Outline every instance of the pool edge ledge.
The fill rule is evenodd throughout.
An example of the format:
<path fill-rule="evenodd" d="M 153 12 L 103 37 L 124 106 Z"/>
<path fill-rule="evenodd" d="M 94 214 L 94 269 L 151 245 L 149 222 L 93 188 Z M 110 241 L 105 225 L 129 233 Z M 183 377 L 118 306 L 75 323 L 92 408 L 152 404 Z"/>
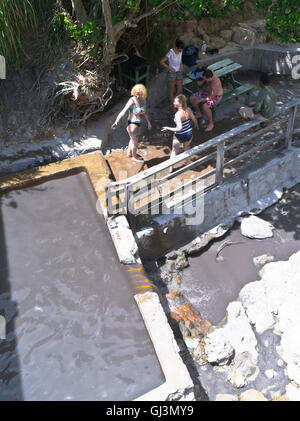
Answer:
<path fill-rule="evenodd" d="M 194 391 L 194 385 L 187 368 L 179 354 L 180 351 L 172 330 L 168 322 L 162 307 L 157 293 L 153 292 L 146 292 L 134 296 L 152 342 L 164 375 L 166 380 L 165 383 L 135 399 L 135 401 L 164 401 L 169 400 L 191 401 L 195 400 Z"/>

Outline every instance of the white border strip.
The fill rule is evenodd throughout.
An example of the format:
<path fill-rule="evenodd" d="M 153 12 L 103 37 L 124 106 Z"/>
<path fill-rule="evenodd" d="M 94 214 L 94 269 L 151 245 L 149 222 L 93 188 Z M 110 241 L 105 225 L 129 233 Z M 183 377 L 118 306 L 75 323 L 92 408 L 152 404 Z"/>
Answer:
<path fill-rule="evenodd" d="M 193 382 L 185 365 L 178 351 L 180 351 L 171 328 L 161 305 L 157 294 L 152 292 L 147 292 L 143 294 L 138 294 L 134 296 L 145 323 L 147 329 L 155 349 L 156 354 L 160 363 L 162 371 L 166 379 L 165 383 L 149 392 L 135 399 L 135 401 L 158 401 L 173 400 L 172 397 L 178 400 L 183 400 L 188 401 L 195 400 L 194 393 L 194 387 Z"/>

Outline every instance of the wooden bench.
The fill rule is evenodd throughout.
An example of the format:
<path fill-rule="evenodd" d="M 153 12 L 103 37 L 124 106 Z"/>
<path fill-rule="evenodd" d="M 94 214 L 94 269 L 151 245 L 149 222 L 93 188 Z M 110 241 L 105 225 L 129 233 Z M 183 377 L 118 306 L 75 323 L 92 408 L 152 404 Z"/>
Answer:
<path fill-rule="evenodd" d="M 213 112 L 217 109 L 219 105 L 233 98 L 237 98 L 242 95 L 246 96 L 245 97 L 245 103 L 249 105 L 251 92 L 254 86 L 248 83 L 243 84 L 235 80 L 234 73 L 239 70 L 242 69 L 242 65 L 234 62 L 230 59 L 225 59 L 208 66 L 207 68 L 214 71 L 215 73 L 222 81 L 223 86 L 229 83 L 233 89 L 224 92 L 222 99 L 219 104 L 213 108 Z M 197 84 L 196 80 L 192 80 L 188 77 L 183 78 L 183 89 L 185 94 L 186 92 L 189 96 L 201 89 Z"/>
<path fill-rule="evenodd" d="M 221 102 L 214 108 L 217 108 L 220 104 L 225 102 L 233 98 L 237 98 L 238 96 L 243 95 L 245 96 L 245 103 L 248 105 L 250 102 L 250 98 L 252 89 L 254 89 L 254 86 L 248 83 L 244 84 L 240 84 L 237 88 L 231 90 L 224 93 Z"/>

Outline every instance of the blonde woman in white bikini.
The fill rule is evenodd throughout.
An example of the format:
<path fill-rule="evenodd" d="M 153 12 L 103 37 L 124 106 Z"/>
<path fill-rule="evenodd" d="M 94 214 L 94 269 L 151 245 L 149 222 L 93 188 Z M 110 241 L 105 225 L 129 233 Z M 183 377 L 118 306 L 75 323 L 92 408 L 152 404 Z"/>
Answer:
<path fill-rule="evenodd" d="M 194 125 L 198 130 L 198 123 L 191 109 L 187 105 L 187 101 L 185 95 L 179 94 L 181 95 L 176 96 L 173 104 L 177 111 L 175 115 L 174 120 L 176 124 L 176 127 L 169 127 L 165 126 L 160 130 L 164 131 L 169 130 L 174 133 L 173 138 L 172 150 L 170 158 L 176 156 L 179 152 L 181 144 L 183 147 L 184 151 L 188 150 L 192 141 L 193 137 L 193 131 L 191 121 L 193 121 Z M 172 166 L 169 171 L 172 172 L 173 168 Z"/>
<path fill-rule="evenodd" d="M 147 91 L 145 86 L 141 84 L 137 84 L 132 88 L 131 93 L 132 97 L 128 101 L 123 109 L 118 115 L 114 123 L 110 128 L 115 129 L 118 123 L 128 110 L 129 113 L 128 118 L 127 131 L 130 138 L 128 147 L 127 156 L 129 159 L 130 157 L 136 162 L 144 162 L 143 158 L 137 154 L 137 147 L 140 134 L 140 128 L 142 121 L 142 117 L 145 117 L 148 126 L 148 130 L 151 130 L 151 124 L 146 113 L 146 101 Z"/>

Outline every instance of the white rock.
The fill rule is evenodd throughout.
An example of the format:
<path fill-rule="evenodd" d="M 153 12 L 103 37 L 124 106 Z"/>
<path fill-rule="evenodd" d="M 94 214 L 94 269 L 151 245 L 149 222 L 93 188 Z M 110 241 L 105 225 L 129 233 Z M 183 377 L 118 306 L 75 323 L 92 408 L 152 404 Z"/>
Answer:
<path fill-rule="evenodd" d="M 216 327 L 210 335 L 210 342 L 206 342 L 206 352 L 215 354 L 211 361 L 224 363 L 227 358 L 228 365 L 216 366 L 215 370 L 225 373 L 228 379 L 235 387 L 243 387 L 255 379 L 259 371 L 257 365 L 258 358 L 256 338 L 253 329 L 253 325 L 259 334 L 274 327 L 274 333 L 281 335 L 281 343 L 276 349 L 281 358 L 277 363 L 280 368 L 286 363 L 285 375 L 293 382 L 289 388 L 292 395 L 298 396 L 298 389 L 300 385 L 300 337 L 299 333 L 300 317 L 300 251 L 290 257 L 289 261 L 267 263 L 260 272 L 262 279 L 245 285 L 240 292 L 238 301 L 230 303 L 227 309 L 227 318 L 225 324 L 220 327 Z M 274 370 L 267 370 L 265 373 L 267 377 L 272 378 L 278 373 Z M 233 359 L 229 357 L 231 347 L 235 350 Z"/>
<path fill-rule="evenodd" d="M 151 237 L 154 233 L 154 228 L 150 227 L 145 227 L 139 231 L 136 232 L 136 234 L 139 240 L 143 238 L 144 237 Z"/>
<path fill-rule="evenodd" d="M 255 326 L 256 331 L 260 334 L 269 329 L 272 328 L 275 322 L 273 314 L 269 310 L 267 297 L 265 291 L 265 286 L 263 282 L 259 281 L 255 281 L 245 285 L 240 292 L 239 297 L 240 300 L 247 313 L 248 320 Z"/>
<path fill-rule="evenodd" d="M 250 238 L 262 239 L 270 237 L 274 236 L 273 235 L 272 229 L 275 229 L 274 228 L 270 223 L 259 218 L 254 215 L 249 216 L 245 218 L 244 217 L 241 223 L 241 231 L 242 235 L 243 235 Z"/>
<path fill-rule="evenodd" d="M 227 308 L 227 323 L 223 328 L 226 336 L 235 350 L 236 354 L 242 353 L 246 351 L 250 353 L 255 358 L 257 358 L 258 354 L 256 350 L 257 342 L 255 335 L 251 326 L 248 318 L 243 307 L 240 302 L 236 301 L 229 304 Z"/>
<path fill-rule="evenodd" d="M 240 401 L 267 401 L 267 400 L 264 395 L 260 392 L 254 389 L 249 389 L 241 394 L 240 397 Z"/>
<path fill-rule="evenodd" d="M 215 401 L 238 401 L 239 399 L 237 395 L 227 394 L 218 394 L 216 397 Z"/>
<path fill-rule="evenodd" d="M 298 385 L 300 386 L 300 343 L 299 326 L 293 326 L 287 330 L 282 334 L 281 343 L 279 348 L 281 357 L 287 364 L 287 372 L 290 379 Z"/>
<path fill-rule="evenodd" d="M 207 335 L 205 341 L 205 353 L 207 354 L 207 358 L 208 362 L 212 363 L 216 363 L 219 365 L 224 365 L 228 363 L 233 354 L 234 350 L 230 342 L 223 333 L 223 329 L 216 329 Z"/>
<path fill-rule="evenodd" d="M 267 370 L 265 372 L 266 377 L 268 377 L 270 379 L 274 378 L 277 374 L 277 372 L 275 370 L 271 369 Z"/>
<path fill-rule="evenodd" d="M 242 387 L 248 384 L 255 379 L 259 371 L 257 367 L 257 363 L 258 353 L 256 349 L 257 343 L 255 335 L 247 317 L 244 309 L 240 302 L 236 301 L 229 304 L 227 311 L 227 321 L 222 327 L 214 329 L 205 339 L 205 351 L 208 357 L 208 361 L 222 365 L 222 369 L 227 375 L 227 380 L 231 382 L 235 387 Z M 234 357 L 230 365 L 226 366 L 233 356 L 234 349 Z"/>
<path fill-rule="evenodd" d="M 270 391 L 270 396 L 273 401 L 275 398 L 275 400 L 281 397 L 281 393 L 280 390 L 275 390 L 277 391 Z"/>
<path fill-rule="evenodd" d="M 195 338 L 189 338 L 187 337 L 184 339 L 187 347 L 191 349 L 196 349 L 199 344 L 199 339 Z"/>
<path fill-rule="evenodd" d="M 289 383 L 286 387 L 286 396 L 289 401 L 300 401 L 300 388 L 296 385 L 292 383 Z"/>
<path fill-rule="evenodd" d="M 264 255 L 254 257 L 253 260 L 254 264 L 257 266 L 263 265 L 274 260 L 274 256 L 269 256 L 266 254 L 262 254 Z"/>

